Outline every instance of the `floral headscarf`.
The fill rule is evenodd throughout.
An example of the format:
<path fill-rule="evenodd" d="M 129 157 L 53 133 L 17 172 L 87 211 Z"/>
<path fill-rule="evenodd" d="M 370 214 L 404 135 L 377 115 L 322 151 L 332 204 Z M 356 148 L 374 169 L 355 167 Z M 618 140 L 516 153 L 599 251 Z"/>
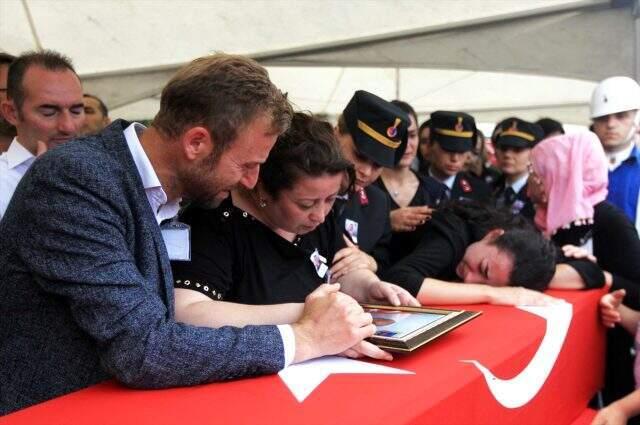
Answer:
<path fill-rule="evenodd" d="M 575 223 L 579 224 L 592 222 L 595 205 L 606 199 L 608 180 L 608 171 L 605 153 L 596 135 L 590 132 L 583 132 L 573 134 L 561 135 L 545 139 L 534 147 L 532 151 L 532 157 L 533 169 L 543 183 L 547 196 L 547 208 L 537 208 L 535 218 L 536 226 L 548 236 L 553 235 L 558 229 Z"/>

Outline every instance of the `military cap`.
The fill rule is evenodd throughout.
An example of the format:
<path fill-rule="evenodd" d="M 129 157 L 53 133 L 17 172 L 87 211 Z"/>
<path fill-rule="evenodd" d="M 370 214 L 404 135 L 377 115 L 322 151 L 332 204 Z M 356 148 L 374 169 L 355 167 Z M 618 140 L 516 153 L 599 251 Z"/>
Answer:
<path fill-rule="evenodd" d="M 466 152 L 471 150 L 475 144 L 476 132 L 476 127 L 474 118 L 468 114 L 462 112 L 446 111 L 436 111 L 431 114 L 430 137 L 432 141 L 438 142 L 441 148 L 447 151 L 454 152 Z"/>
<path fill-rule="evenodd" d="M 533 123 L 514 117 L 511 117 L 499 122 L 494 131 L 494 135 L 496 147 L 533 148 L 544 136 L 543 128 L 537 124 Z"/>
<path fill-rule="evenodd" d="M 343 112 L 345 123 L 358 151 L 372 161 L 382 166 L 391 168 L 395 166 L 405 152 L 408 135 L 409 118 L 407 114 L 396 106 L 366 91 L 358 90 L 353 96 Z"/>

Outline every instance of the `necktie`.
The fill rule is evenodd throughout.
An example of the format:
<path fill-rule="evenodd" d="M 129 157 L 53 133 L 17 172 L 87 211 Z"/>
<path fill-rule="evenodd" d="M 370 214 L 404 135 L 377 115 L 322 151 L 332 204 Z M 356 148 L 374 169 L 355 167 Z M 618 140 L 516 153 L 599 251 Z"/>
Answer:
<path fill-rule="evenodd" d="M 442 187 L 442 194 L 444 195 L 444 199 L 450 199 L 451 197 L 451 191 L 447 185 L 443 183 L 441 183 Z"/>
<path fill-rule="evenodd" d="M 507 187 L 504 193 L 505 205 L 510 206 L 513 204 L 516 198 L 516 194 L 512 187 Z"/>

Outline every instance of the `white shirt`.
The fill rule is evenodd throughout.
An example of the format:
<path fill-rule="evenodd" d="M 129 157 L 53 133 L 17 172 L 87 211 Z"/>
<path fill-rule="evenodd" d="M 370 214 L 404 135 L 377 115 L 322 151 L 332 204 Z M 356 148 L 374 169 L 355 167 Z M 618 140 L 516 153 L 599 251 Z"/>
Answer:
<path fill-rule="evenodd" d="M 164 220 L 174 217 L 178 213 L 180 198 L 168 203 L 166 194 L 153 167 L 140 142 L 139 137 L 144 131 L 146 127 L 138 123 L 133 123 L 124 130 L 124 136 L 143 184 L 148 201 L 154 213 L 158 225 Z M 284 350 L 284 368 L 292 363 L 295 353 L 295 335 L 290 325 L 277 325 L 282 339 Z"/>
<path fill-rule="evenodd" d="M 634 143 L 629 143 L 629 145 L 623 149 L 619 151 L 613 152 L 605 152 L 608 160 L 608 164 L 609 172 L 613 171 L 624 161 L 629 158 L 634 147 Z"/>
<path fill-rule="evenodd" d="M 517 195 L 527 182 L 529 175 L 529 173 L 525 173 L 525 175 L 521 177 L 511 184 L 506 184 L 505 188 L 506 187 L 511 187 L 513 190 Z"/>
<path fill-rule="evenodd" d="M 2 218 L 19 182 L 35 160 L 37 158 L 22 145 L 18 141 L 15 136 L 7 151 L 0 155 L 0 220 Z"/>
<path fill-rule="evenodd" d="M 166 219 L 170 219 L 177 215 L 181 198 L 168 202 L 167 196 L 161 185 L 158 177 L 140 142 L 138 135 L 143 133 L 146 127 L 138 123 L 133 123 L 124 130 L 124 136 L 127 142 L 128 147 L 131 153 L 138 172 L 141 178 L 148 201 L 154 213 L 157 223 L 159 224 Z"/>

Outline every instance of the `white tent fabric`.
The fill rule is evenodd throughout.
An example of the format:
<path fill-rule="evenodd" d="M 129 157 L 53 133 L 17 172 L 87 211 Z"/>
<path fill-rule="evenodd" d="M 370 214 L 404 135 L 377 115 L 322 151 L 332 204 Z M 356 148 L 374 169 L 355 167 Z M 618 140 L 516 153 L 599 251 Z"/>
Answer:
<path fill-rule="evenodd" d="M 114 117 L 151 118 L 158 108 L 158 91 L 183 62 L 218 50 L 251 55 L 267 65 L 274 80 L 300 108 L 330 114 L 339 113 L 355 89 L 363 88 L 386 98 L 403 98 L 424 114 L 436 109 L 468 110 L 480 120 L 492 121 L 514 113 L 530 120 L 546 114 L 567 122 L 587 123 L 587 101 L 596 80 L 612 74 L 636 76 L 639 68 L 636 49 L 640 25 L 631 8 L 638 8 L 638 1 L 500 0 L 350 0 L 199 1 L 137 0 L 3 0 L 0 4 L 0 49 L 15 54 L 28 49 L 51 48 L 71 56 L 87 90 L 106 99 Z"/>

